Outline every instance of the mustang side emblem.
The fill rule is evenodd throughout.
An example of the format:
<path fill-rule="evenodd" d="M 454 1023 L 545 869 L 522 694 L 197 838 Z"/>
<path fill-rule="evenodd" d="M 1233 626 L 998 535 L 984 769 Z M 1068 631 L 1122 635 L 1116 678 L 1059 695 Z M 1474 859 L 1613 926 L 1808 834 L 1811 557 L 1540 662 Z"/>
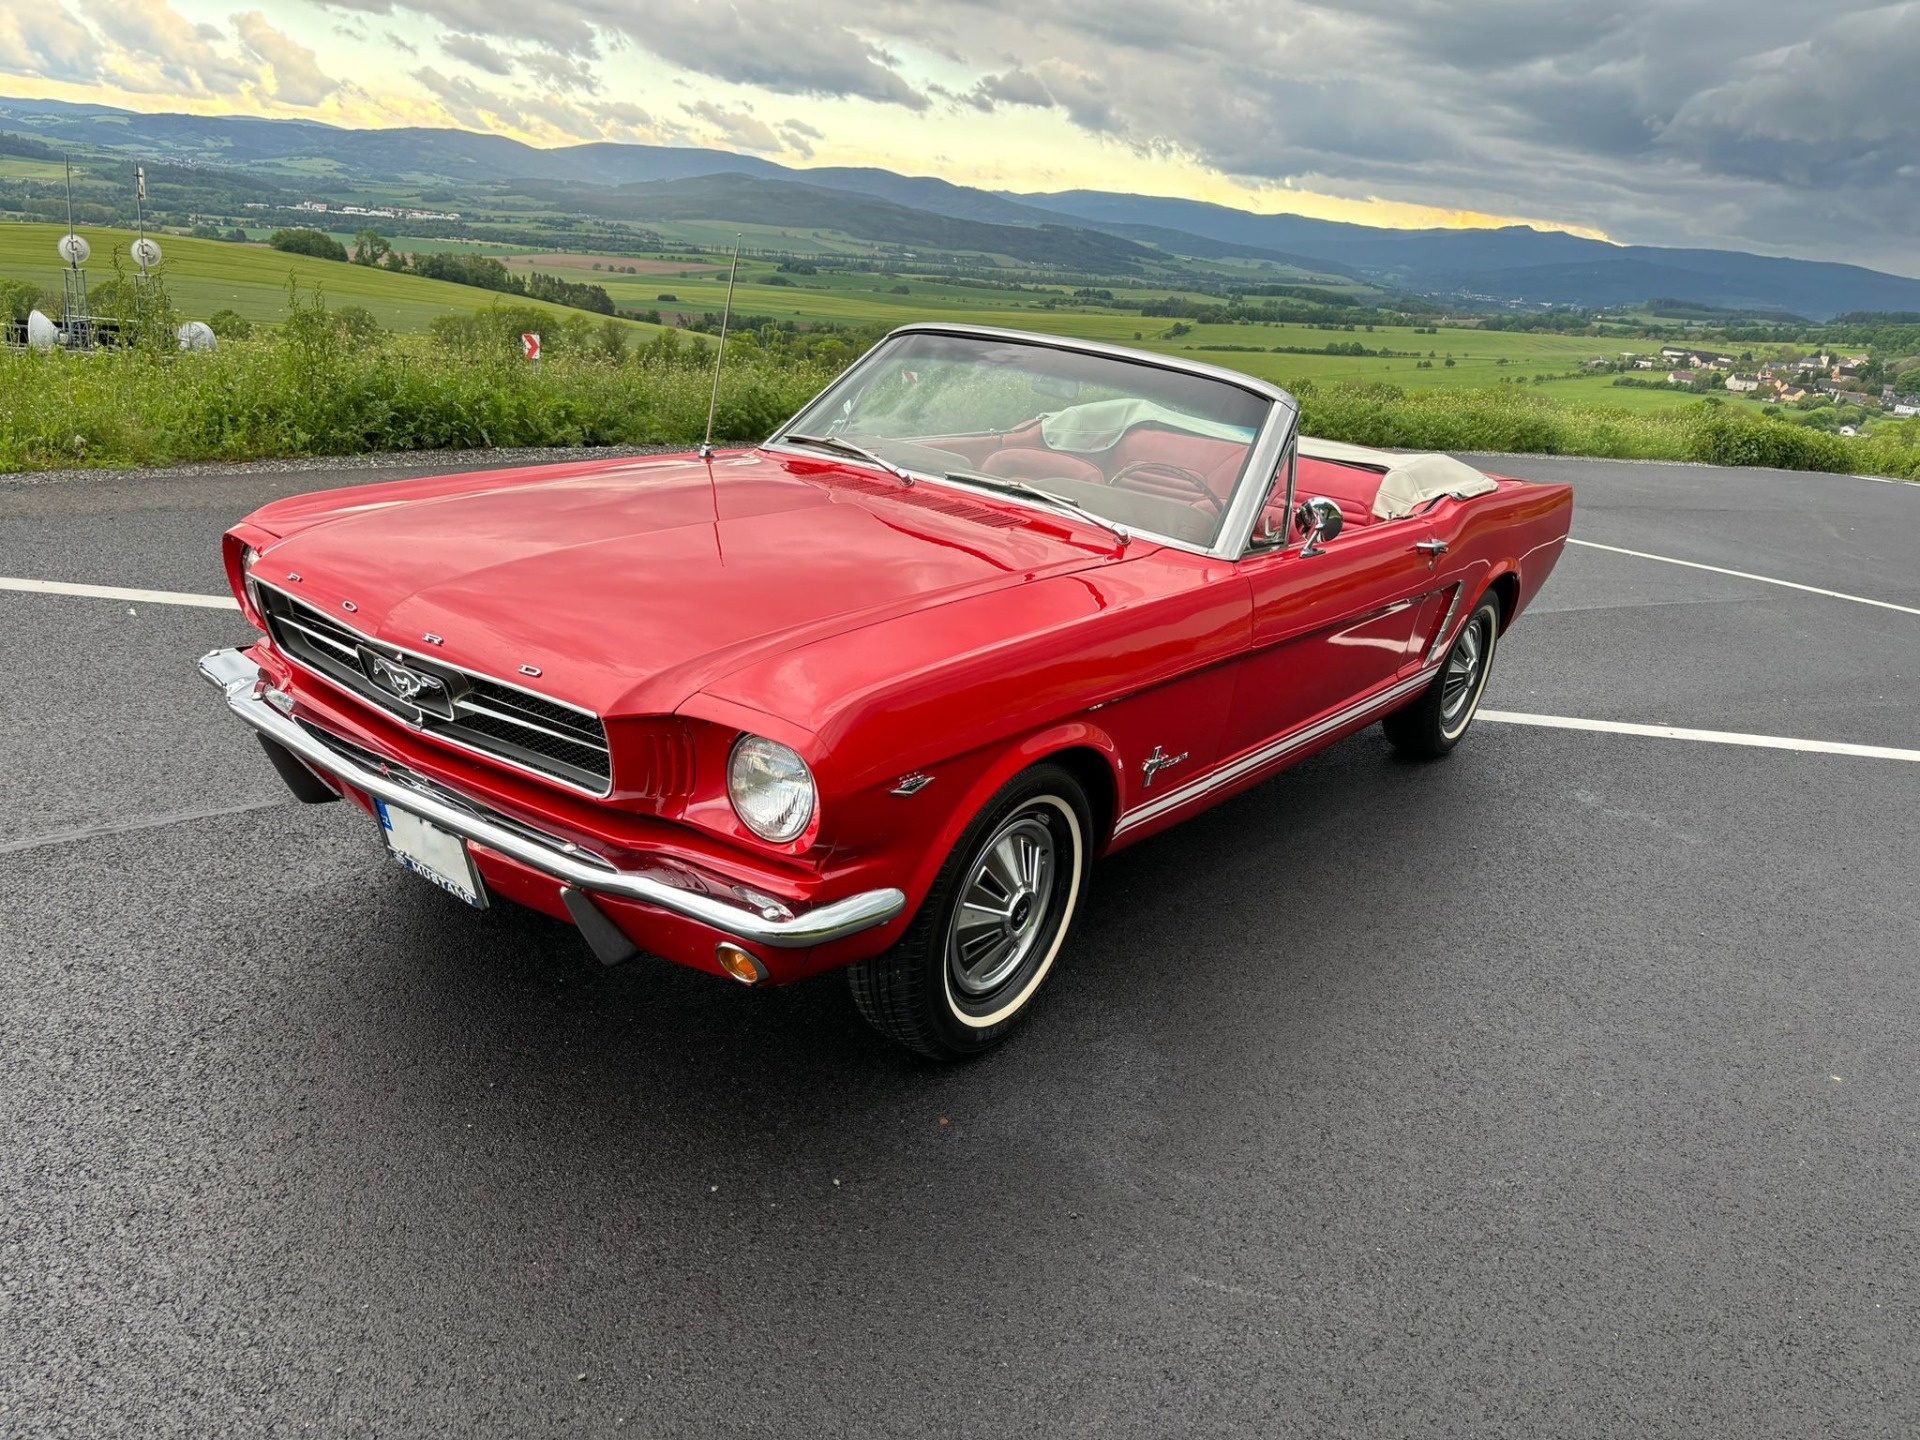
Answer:
<path fill-rule="evenodd" d="M 1143 780 L 1143 789 L 1151 788 L 1154 779 L 1161 770 L 1180 764 L 1188 758 L 1190 752 L 1183 752 L 1175 757 L 1166 755 L 1162 746 L 1156 745 L 1153 753 L 1142 762 Z"/>

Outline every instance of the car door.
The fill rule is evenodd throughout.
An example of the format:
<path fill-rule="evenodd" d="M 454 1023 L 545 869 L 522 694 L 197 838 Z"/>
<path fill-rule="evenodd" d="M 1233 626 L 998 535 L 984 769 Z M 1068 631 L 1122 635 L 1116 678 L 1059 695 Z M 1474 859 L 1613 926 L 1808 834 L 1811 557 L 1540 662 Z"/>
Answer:
<path fill-rule="evenodd" d="M 1440 574 L 1445 545 L 1430 517 L 1412 517 L 1352 527 L 1309 554 L 1301 542 L 1248 555 L 1238 563 L 1251 593 L 1251 643 L 1238 673 L 1223 754 L 1236 754 L 1335 715 L 1418 668 L 1450 585 Z"/>

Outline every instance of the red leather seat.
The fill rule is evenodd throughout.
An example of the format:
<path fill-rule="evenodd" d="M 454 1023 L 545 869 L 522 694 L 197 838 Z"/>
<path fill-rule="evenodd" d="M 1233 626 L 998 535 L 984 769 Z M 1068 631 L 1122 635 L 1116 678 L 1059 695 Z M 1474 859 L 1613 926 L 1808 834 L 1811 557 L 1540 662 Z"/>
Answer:
<path fill-rule="evenodd" d="M 1317 496 L 1332 500 L 1340 509 L 1346 526 L 1350 528 L 1375 523 L 1372 507 L 1384 476 L 1376 471 L 1303 457 L 1298 462 L 1295 502 Z"/>
<path fill-rule="evenodd" d="M 1037 448 L 1017 447 L 998 450 L 987 457 L 979 467 L 982 473 L 1000 477 L 1037 481 L 1055 478 L 1065 478 L 1093 484 L 1104 484 L 1106 478 L 1096 466 L 1079 457 Z"/>
<path fill-rule="evenodd" d="M 1118 442 L 1108 458 L 1109 476 L 1117 476 L 1129 466 L 1146 463 L 1175 466 L 1198 474 L 1222 505 L 1228 499 L 1245 458 L 1246 446 L 1227 441 L 1144 425 L 1133 428 Z M 1147 472 L 1138 483 L 1130 481 L 1128 487 L 1184 503 L 1203 504 L 1190 487 L 1172 479 L 1155 479 Z"/>

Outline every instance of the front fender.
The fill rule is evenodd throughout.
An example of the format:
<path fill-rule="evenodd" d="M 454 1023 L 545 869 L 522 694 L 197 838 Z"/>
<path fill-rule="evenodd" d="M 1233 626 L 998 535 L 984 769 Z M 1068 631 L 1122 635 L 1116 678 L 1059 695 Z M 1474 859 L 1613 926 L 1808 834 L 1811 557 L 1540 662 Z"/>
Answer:
<path fill-rule="evenodd" d="M 1002 787 L 1023 771 L 1049 758 L 1072 750 L 1097 756 L 1106 767 L 1111 796 L 1119 794 L 1121 762 L 1118 748 L 1110 734 L 1085 719 L 1055 725 L 1029 735 L 999 750 L 974 772 L 957 800 L 950 801 L 906 885 L 910 911 L 917 911 L 964 832 Z M 1103 824 L 1092 838 L 1092 850 L 1095 856 L 1104 850 L 1112 828 L 1111 804 Z"/>

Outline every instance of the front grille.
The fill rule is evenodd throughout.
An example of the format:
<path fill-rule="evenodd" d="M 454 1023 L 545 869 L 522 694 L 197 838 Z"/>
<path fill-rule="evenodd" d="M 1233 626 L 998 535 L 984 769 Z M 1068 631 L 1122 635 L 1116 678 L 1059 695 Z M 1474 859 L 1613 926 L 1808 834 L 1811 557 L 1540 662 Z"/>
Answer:
<path fill-rule="evenodd" d="M 268 587 L 260 586 L 261 605 L 276 647 L 293 659 L 427 732 L 600 795 L 611 789 L 610 751 L 603 722 L 596 715 L 470 672 L 424 659 L 361 635 L 318 610 Z M 374 681 L 367 667 L 369 654 L 402 664 L 405 669 L 440 682 L 441 693 L 412 703 Z"/>

